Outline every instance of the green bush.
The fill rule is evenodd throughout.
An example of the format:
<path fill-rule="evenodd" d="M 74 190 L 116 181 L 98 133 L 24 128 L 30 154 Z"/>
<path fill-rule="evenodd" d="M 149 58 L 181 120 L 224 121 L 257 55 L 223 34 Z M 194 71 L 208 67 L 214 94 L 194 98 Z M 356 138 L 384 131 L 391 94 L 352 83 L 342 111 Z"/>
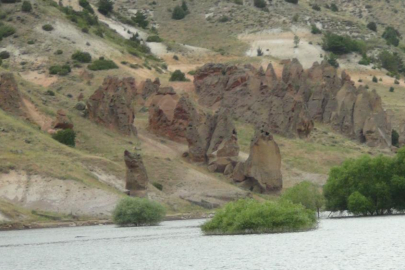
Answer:
<path fill-rule="evenodd" d="M 154 42 L 159 43 L 163 41 L 158 35 L 153 35 L 155 36 L 148 36 L 146 40 L 148 42 Z"/>
<path fill-rule="evenodd" d="M 180 20 L 184 19 L 187 14 L 186 11 L 185 12 L 181 6 L 176 6 L 173 11 L 172 15 L 172 19 L 176 20 Z"/>
<path fill-rule="evenodd" d="M 22 7 L 22 11 L 25 12 L 31 12 L 32 10 L 32 6 L 30 2 L 26 0 L 24 2 L 23 0 Z"/>
<path fill-rule="evenodd" d="M 149 22 L 147 19 L 147 18 L 142 12 L 138 11 L 134 17 L 131 17 L 131 20 L 138 26 L 145 29 L 148 26 Z"/>
<path fill-rule="evenodd" d="M 234 0 L 233 2 L 238 5 L 243 5 L 243 0 Z"/>
<path fill-rule="evenodd" d="M 314 24 L 312 24 L 311 27 L 311 33 L 314 34 L 320 34 L 323 32 Z"/>
<path fill-rule="evenodd" d="M 320 11 L 321 9 L 319 5 L 315 4 L 313 6 L 312 4 L 312 9 L 316 11 Z"/>
<path fill-rule="evenodd" d="M 228 203 L 222 208 L 218 210 L 213 218 L 202 225 L 201 229 L 206 234 L 241 234 L 264 233 L 273 233 L 299 231 L 307 230 L 315 228 L 317 223 L 314 211 L 305 208 L 301 205 L 294 204 L 287 200 L 273 201 L 259 202 L 249 199 L 242 199 L 235 202 Z"/>
<path fill-rule="evenodd" d="M 118 66 L 111 60 L 107 60 L 101 57 L 99 57 L 101 58 L 92 62 L 87 68 L 94 71 L 101 70 L 118 69 Z"/>
<path fill-rule="evenodd" d="M 4 24 L 0 22 L 0 41 L 4 38 L 8 37 L 12 35 L 17 31 L 14 30 L 16 29 L 11 26 Z"/>
<path fill-rule="evenodd" d="M 342 36 L 328 32 L 328 33 L 325 34 L 323 38 L 323 42 L 322 46 L 324 50 L 333 52 L 334 53 L 339 55 L 348 53 L 353 52 L 365 53 L 367 49 L 366 44 L 362 41 L 360 41 L 352 39 L 348 36 Z"/>
<path fill-rule="evenodd" d="M 109 0 L 99 0 L 98 5 L 98 11 L 102 14 L 107 16 L 108 15 L 113 11 L 113 2 Z"/>
<path fill-rule="evenodd" d="M 94 14 L 94 11 L 90 4 L 87 0 L 79 0 L 79 4 L 82 8 L 86 10 L 92 14 Z"/>
<path fill-rule="evenodd" d="M 376 32 L 377 30 L 377 26 L 375 22 L 371 22 L 367 24 L 367 28 L 371 30 L 372 31 Z"/>
<path fill-rule="evenodd" d="M 63 51 L 59 49 L 57 50 L 56 50 L 54 54 L 56 55 L 60 55 L 63 54 Z"/>
<path fill-rule="evenodd" d="M 172 81 L 188 81 L 188 80 L 185 75 L 184 73 L 179 70 L 175 70 L 172 74 L 169 80 Z"/>
<path fill-rule="evenodd" d="M 224 15 L 222 16 L 218 19 L 218 22 L 223 23 L 230 21 L 230 18 L 228 16 Z"/>
<path fill-rule="evenodd" d="M 401 38 L 401 34 L 394 28 L 390 26 L 386 27 L 384 32 L 382 36 L 387 42 L 388 45 L 392 45 L 396 47 L 399 45 L 399 42 Z"/>
<path fill-rule="evenodd" d="M 86 52 L 76 51 L 71 57 L 72 59 L 82 63 L 90 63 L 92 59 L 90 53 Z"/>
<path fill-rule="evenodd" d="M 182 3 L 181 8 L 187 13 L 189 13 L 189 10 L 187 4 L 185 0 L 183 0 Z"/>
<path fill-rule="evenodd" d="M 325 56 L 326 59 L 330 65 L 336 68 L 340 67 L 339 66 L 339 64 L 337 60 L 337 56 L 333 53 L 330 53 L 329 56 Z"/>
<path fill-rule="evenodd" d="M 1 52 L 0 53 L 0 59 L 5 60 L 3 59 L 8 59 L 10 57 L 10 53 L 7 51 L 3 51 Z"/>
<path fill-rule="evenodd" d="M 52 138 L 63 144 L 67 145 L 68 146 L 75 147 L 75 140 L 76 136 L 75 132 L 71 129 L 67 129 L 65 130 L 60 130 L 54 134 L 53 133 Z"/>
<path fill-rule="evenodd" d="M 69 65 L 61 65 L 63 66 L 58 65 L 54 65 L 49 68 L 49 73 L 53 75 L 57 75 L 64 76 L 71 72 L 71 69 Z"/>
<path fill-rule="evenodd" d="M 378 83 L 378 80 L 376 76 L 373 76 L 372 80 L 373 81 L 371 82 Z"/>
<path fill-rule="evenodd" d="M 151 201 L 147 199 L 130 197 L 126 197 L 121 200 L 117 205 L 113 212 L 113 219 L 114 223 L 123 226 L 135 226 L 156 225 L 160 223 L 163 219 L 165 215 L 165 208 L 157 202 Z"/>
<path fill-rule="evenodd" d="M 330 7 L 331 11 L 336 12 L 340 11 L 338 9 L 338 8 L 335 3 L 332 3 Z"/>
<path fill-rule="evenodd" d="M 49 24 L 46 24 L 42 26 L 42 29 L 45 31 L 50 31 L 54 30 L 53 26 Z"/>
<path fill-rule="evenodd" d="M 362 58 L 358 63 L 358 64 L 363 65 L 369 65 L 370 63 L 370 59 L 368 58 L 366 54 L 363 54 Z"/>
<path fill-rule="evenodd" d="M 298 4 L 298 0 L 285 0 L 286 2 L 294 4 Z"/>
<path fill-rule="evenodd" d="M 364 156 L 358 159 L 351 159 L 347 160 L 340 166 L 331 169 L 326 185 L 324 187 L 324 193 L 326 200 L 326 208 L 331 211 L 338 211 L 349 210 L 355 214 L 372 215 L 379 215 L 391 213 L 395 210 L 401 211 L 405 209 L 405 165 L 405 148 L 401 148 L 398 152 L 395 157 L 380 156 L 373 158 L 368 156 Z"/>
<path fill-rule="evenodd" d="M 392 145 L 398 147 L 399 145 L 399 134 L 394 128 L 392 131 L 391 137 L 391 141 Z"/>
<path fill-rule="evenodd" d="M 266 1 L 264 0 L 254 0 L 254 6 L 258 8 L 265 8 L 267 5 Z"/>
<path fill-rule="evenodd" d="M 302 204 L 306 208 L 318 212 L 318 216 L 321 209 L 324 205 L 324 198 L 318 187 L 313 183 L 306 181 L 304 181 L 288 189 L 282 194 L 281 198 L 284 200 L 288 200 L 295 204 Z"/>
<path fill-rule="evenodd" d="M 390 87 L 389 90 L 389 92 L 394 92 L 395 88 L 394 90 L 394 87 Z"/>
<path fill-rule="evenodd" d="M 405 69 L 402 58 L 396 53 L 397 52 L 391 53 L 385 50 L 378 55 L 378 60 L 382 67 L 393 73 L 401 73 L 405 72 Z"/>
<path fill-rule="evenodd" d="M 263 56 L 263 54 L 264 54 L 262 49 L 259 47 L 257 50 L 257 56 L 260 56 L 258 57 Z"/>

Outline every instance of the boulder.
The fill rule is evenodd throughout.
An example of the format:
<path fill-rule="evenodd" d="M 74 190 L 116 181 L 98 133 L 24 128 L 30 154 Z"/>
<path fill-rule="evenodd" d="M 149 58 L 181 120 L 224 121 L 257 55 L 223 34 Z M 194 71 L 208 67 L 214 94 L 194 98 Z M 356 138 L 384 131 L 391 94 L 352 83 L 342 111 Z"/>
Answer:
<path fill-rule="evenodd" d="M 126 78 L 120 79 L 116 77 L 105 77 L 103 84 L 94 93 L 87 102 L 88 114 L 90 120 L 125 135 L 136 135 L 136 129 L 134 125 L 135 113 L 132 103 L 136 95 L 137 91 L 134 78 Z"/>
<path fill-rule="evenodd" d="M 26 109 L 24 104 L 22 98 L 20 91 L 19 91 L 17 83 L 12 73 L 2 73 L 0 76 L 0 108 L 4 111 L 11 114 L 18 116 L 26 116 Z"/>
<path fill-rule="evenodd" d="M 72 122 L 67 116 L 67 112 L 65 110 L 61 109 L 60 108 L 57 112 L 56 118 L 52 126 L 53 129 L 73 129 L 74 126 Z"/>
<path fill-rule="evenodd" d="M 238 163 L 233 172 L 232 179 L 240 185 L 253 191 L 257 191 L 265 193 L 281 190 L 283 185 L 281 171 L 281 156 L 279 148 L 273 137 L 270 133 L 270 129 L 263 124 L 260 128 L 256 129 L 255 135 L 251 142 L 249 158 L 243 163 L 242 162 Z"/>
<path fill-rule="evenodd" d="M 131 153 L 128 151 L 124 151 L 124 158 L 126 166 L 126 183 L 125 187 L 129 192 L 129 196 L 143 197 L 147 197 L 148 185 L 149 182 L 148 177 L 141 155 L 136 153 Z"/>

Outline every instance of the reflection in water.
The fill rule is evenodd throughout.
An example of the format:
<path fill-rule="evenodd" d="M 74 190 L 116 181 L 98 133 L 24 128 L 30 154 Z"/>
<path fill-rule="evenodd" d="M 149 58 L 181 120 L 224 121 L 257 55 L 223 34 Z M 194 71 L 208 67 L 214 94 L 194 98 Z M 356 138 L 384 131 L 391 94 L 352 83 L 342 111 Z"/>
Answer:
<path fill-rule="evenodd" d="M 403 258 L 405 247 L 405 216 L 329 220 L 322 220 L 317 230 L 300 233 L 230 236 L 203 236 L 198 226 L 204 221 L 200 220 L 163 222 L 161 226 L 134 228 L 117 228 L 113 226 L 100 226 L 0 232 L 0 270 L 23 270 L 27 269 L 50 270 L 92 270 L 117 269 L 156 270 L 227 269 L 233 270 L 264 269 L 298 269 L 302 270 L 329 269 L 405 269 Z"/>

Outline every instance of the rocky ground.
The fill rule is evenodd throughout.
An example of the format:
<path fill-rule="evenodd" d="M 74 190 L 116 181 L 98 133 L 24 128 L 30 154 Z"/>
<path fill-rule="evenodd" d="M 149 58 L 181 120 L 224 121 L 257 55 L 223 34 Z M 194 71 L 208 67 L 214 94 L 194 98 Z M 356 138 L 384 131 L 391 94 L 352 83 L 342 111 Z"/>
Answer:
<path fill-rule="evenodd" d="M 254 8 L 251 0 L 245 0 L 243 7 L 228 1 L 188 1 L 190 13 L 183 21 L 172 20 L 170 10 L 178 2 L 160 1 L 154 6 L 148 1 L 115 1 L 115 11 L 128 17 L 138 9 L 145 10 L 164 43 L 147 43 L 153 55 L 134 56 L 127 51 L 126 40 L 137 32 L 144 38 L 155 33 L 119 22 L 116 16 L 106 17 L 96 12 L 105 34 L 103 39 L 92 31 L 87 34 L 48 1 L 33 1 L 33 13 L 22 13 L 19 4 L 2 4 L 1 11 L 7 14 L 2 22 L 12 24 L 17 30 L 16 34 L 0 41 L 0 52 L 6 50 L 11 54 L 0 67 L 0 74 L 13 74 L 0 79 L 0 216 L 0 222 L 22 221 L 27 222 L 80 219 L 107 219 L 117 201 L 126 194 L 127 168 L 124 161 L 124 150 L 140 154 L 148 179 L 145 188 L 149 198 L 163 203 L 170 214 L 203 215 L 212 208 L 239 197 L 269 198 L 305 179 L 321 185 L 325 183 L 329 169 L 346 159 L 364 154 L 392 154 L 389 144 L 383 144 L 381 137 L 390 137 L 389 129 L 382 118 L 389 118 L 393 129 L 401 130 L 405 116 L 403 79 L 395 86 L 394 79 L 386 75 L 386 71 L 357 65 L 360 55 L 350 54 L 340 58 L 341 68 L 332 76 L 339 77 L 339 86 L 330 86 L 325 69 L 306 71 L 325 54 L 320 45 L 322 36 L 310 34 L 310 24 L 315 23 L 318 27 L 364 39 L 383 48 L 385 44 L 378 39 L 383 24 L 393 24 L 402 30 L 399 18 L 403 10 L 399 3 L 383 3 L 372 1 L 373 8 L 367 8 L 369 1 L 340 1 L 338 14 L 322 7 L 322 12 L 314 11 L 309 5 L 317 1 L 301 1 L 297 6 L 273 0 L 267 12 Z M 252 119 L 252 107 L 261 116 L 271 117 L 273 112 L 244 103 L 246 93 L 246 100 L 279 102 L 277 98 L 270 95 L 260 96 L 263 86 L 280 91 L 289 80 L 284 80 L 283 70 L 288 66 L 287 58 L 297 58 L 303 65 L 290 67 L 292 81 L 299 80 L 304 73 L 315 81 L 325 80 L 326 90 L 340 91 L 338 118 L 330 122 L 316 117 L 318 99 L 329 100 L 323 88 L 315 89 L 319 96 L 309 95 L 309 86 L 288 95 L 295 101 L 278 104 L 294 104 L 294 123 L 272 121 L 270 145 L 274 141 L 279 149 L 279 155 L 261 156 L 259 163 L 272 164 L 281 157 L 279 164 L 270 170 L 258 169 L 260 175 L 282 174 L 282 187 L 277 177 L 267 183 L 250 170 L 256 170 L 249 160 L 254 159 L 251 143 L 258 122 Z M 89 52 L 93 58 L 103 57 L 113 60 L 120 68 L 106 71 L 89 71 L 84 63 L 76 66 L 67 76 L 49 75 L 49 67 L 56 64 L 72 63 L 71 55 L 78 50 Z M 64 122 L 72 123 L 77 135 L 75 148 L 64 146 L 51 138 L 61 109 L 66 113 Z M 338 119 L 354 117 L 345 109 L 365 95 L 357 88 L 361 85 L 376 89 L 376 95 L 356 104 L 373 104 L 370 110 L 358 105 L 361 120 L 340 125 Z M 218 123 L 210 118 L 222 106 L 231 110 L 232 125 L 219 124 L 220 128 L 208 128 L 201 123 Z M 206 63 L 222 63 L 235 69 L 227 74 L 222 73 L 222 68 L 208 80 L 202 71 L 196 73 L 196 82 L 193 74 Z M 377 112 L 384 116 L 367 125 L 368 145 L 359 139 L 359 131 L 365 129 L 365 119 Z M 170 73 L 178 69 L 185 72 L 189 82 L 169 82 Z M 377 34 L 364 27 L 370 17 L 382 24 Z M 235 181 L 233 170 L 247 161 L 249 169 L 240 169 L 243 180 Z M 77 11 L 82 9 L 76 0 L 61 2 Z M 346 79 L 340 75 L 343 68 L 351 78 L 350 87 L 342 87 Z M 187 137 L 187 128 L 191 122 L 196 123 L 195 136 Z M 49 32 L 42 30 L 44 23 L 51 23 L 55 29 Z M 227 86 L 230 94 L 215 96 Z M 204 158 L 198 162 L 190 157 L 190 153 Z M 296 49 L 293 42 L 295 35 L 301 38 Z M 378 95 L 382 100 L 376 103 L 368 102 Z M 232 131 L 237 131 L 237 152 Z M 222 86 L 217 81 L 228 82 L 234 80 L 233 84 Z M 257 57 L 258 46 L 263 50 L 264 56 Z M 378 83 L 371 82 L 373 76 L 383 79 Z M 251 181 L 260 184 L 249 191 Z M 225 23 L 218 20 L 224 16 L 230 17 Z M 259 194 L 267 187 L 271 194 Z M 387 91 L 394 84 L 396 92 Z M 203 135 L 211 129 L 209 139 Z M 282 123 L 288 129 L 278 130 Z M 160 85 L 153 84 L 158 76 Z M 297 104 L 304 106 L 302 114 Z M 298 136 L 302 129 L 306 136 Z M 267 70 L 269 62 L 273 70 Z M 61 49 L 63 54 L 54 54 Z M 156 184 L 162 184 L 160 191 Z"/>

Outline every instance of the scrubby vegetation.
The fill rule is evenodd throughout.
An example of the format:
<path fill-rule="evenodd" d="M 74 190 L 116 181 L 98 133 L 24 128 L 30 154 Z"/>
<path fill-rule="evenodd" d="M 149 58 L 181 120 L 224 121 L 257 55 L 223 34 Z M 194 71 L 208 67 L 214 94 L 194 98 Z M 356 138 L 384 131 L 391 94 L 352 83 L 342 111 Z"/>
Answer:
<path fill-rule="evenodd" d="M 118 69 L 118 66 L 111 60 L 103 59 L 105 58 L 101 57 L 99 59 L 92 62 L 87 68 L 94 71 L 101 70 Z"/>
<path fill-rule="evenodd" d="M 57 75 L 64 76 L 70 73 L 71 72 L 71 68 L 70 66 L 66 64 L 67 65 L 55 65 L 50 67 L 49 69 L 49 73 L 53 75 Z"/>
<path fill-rule="evenodd" d="M 45 31 L 50 31 L 54 30 L 53 26 L 49 24 L 46 24 L 42 26 L 42 29 Z"/>
<path fill-rule="evenodd" d="M 241 234 L 264 233 L 273 233 L 299 231 L 309 230 L 315 228 L 317 223 L 314 211 L 307 209 L 301 205 L 294 204 L 287 200 L 259 202 L 251 199 L 242 199 L 238 201 L 229 203 L 222 208 L 218 210 L 213 218 L 202 225 L 201 229 L 206 234 Z"/>
<path fill-rule="evenodd" d="M 380 63 L 382 67 L 395 74 L 400 73 L 404 73 L 405 69 L 403 61 L 401 57 L 396 52 L 392 53 L 388 51 L 384 50 L 378 56 L 378 60 Z"/>
<path fill-rule="evenodd" d="M 315 4 L 313 6 L 312 4 L 312 9 L 316 11 L 321 11 L 321 9 L 319 5 Z"/>
<path fill-rule="evenodd" d="M 329 32 L 325 34 L 323 38 L 323 42 L 322 46 L 324 50 L 332 52 L 339 55 L 348 53 L 352 52 L 365 53 L 367 49 L 366 50 L 366 45 L 363 41 L 355 40 L 351 38 L 348 36 L 342 36 Z"/>
<path fill-rule="evenodd" d="M 188 81 L 188 80 L 185 75 L 185 73 L 184 73 L 179 70 L 175 70 L 172 74 L 170 78 L 170 81 Z"/>
<path fill-rule="evenodd" d="M 281 198 L 284 200 L 288 200 L 295 204 L 302 204 L 306 208 L 318 212 L 318 217 L 322 207 L 324 206 L 324 197 L 318 186 L 308 181 L 304 181 L 288 189 L 283 193 Z"/>
<path fill-rule="evenodd" d="M 75 147 L 75 143 L 76 133 L 71 129 L 68 129 L 64 130 L 60 130 L 54 134 L 53 134 L 52 138 L 63 144 L 67 145 L 68 146 Z"/>
<path fill-rule="evenodd" d="M 79 0 L 79 5 L 84 9 L 88 11 L 89 13 L 94 14 L 94 11 L 90 4 L 87 0 Z"/>
<path fill-rule="evenodd" d="M 90 53 L 86 52 L 77 51 L 73 54 L 72 55 L 72 59 L 82 63 L 90 63 L 92 59 Z"/>
<path fill-rule="evenodd" d="M 147 18 L 142 12 L 138 11 L 134 17 L 131 17 L 131 19 L 135 24 L 135 25 L 145 29 L 148 26 L 149 22 L 147 19 Z"/>
<path fill-rule="evenodd" d="M 22 9 L 20 9 L 24 12 L 27 12 L 28 13 L 32 11 L 32 6 L 30 2 L 25 0 L 26 1 L 23 1 L 22 5 Z"/>
<path fill-rule="evenodd" d="M 372 80 L 373 81 L 371 82 L 378 83 L 378 80 L 376 76 L 373 76 Z"/>
<path fill-rule="evenodd" d="M 158 35 L 153 35 L 155 36 L 148 36 L 146 41 L 149 42 L 154 42 L 159 43 L 163 41 Z"/>
<path fill-rule="evenodd" d="M 392 45 L 396 47 L 398 46 L 401 38 L 402 38 L 400 33 L 394 28 L 390 26 L 386 27 L 384 32 L 382 36 L 386 41 L 388 45 Z"/>
<path fill-rule="evenodd" d="M 330 6 L 331 11 L 336 12 L 340 11 L 339 10 L 335 3 L 332 3 Z"/>
<path fill-rule="evenodd" d="M 325 60 L 328 61 L 329 64 L 334 67 L 337 68 L 339 67 L 339 64 L 337 60 L 337 56 L 333 53 L 330 53 L 329 56 L 325 56 Z"/>
<path fill-rule="evenodd" d="M 254 6 L 258 8 L 265 8 L 267 5 L 266 1 L 264 0 L 254 0 Z"/>
<path fill-rule="evenodd" d="M 99 0 L 98 5 L 98 10 L 101 14 L 106 15 L 108 16 L 113 10 L 113 2 L 109 0 Z"/>
<path fill-rule="evenodd" d="M 367 28 L 371 30 L 372 31 L 376 32 L 377 30 L 377 26 L 375 22 L 371 22 L 367 24 Z"/>
<path fill-rule="evenodd" d="M 165 215 L 165 208 L 157 202 L 151 201 L 147 199 L 130 197 L 126 197 L 119 202 L 116 207 L 113 213 L 113 222 L 121 226 L 136 226 L 155 225 L 160 223 L 163 219 Z"/>
<path fill-rule="evenodd" d="M 323 32 L 314 24 L 312 24 L 311 27 L 311 33 L 314 34 L 320 34 Z"/>
<path fill-rule="evenodd" d="M 177 20 L 181 20 L 185 18 L 187 14 L 187 12 L 180 6 L 176 6 L 173 11 L 172 15 L 172 19 Z"/>
<path fill-rule="evenodd" d="M 1 51 L 0 54 L 0 59 L 5 60 L 3 59 L 8 59 L 10 57 L 10 53 L 7 51 Z"/>
<path fill-rule="evenodd" d="M 12 35 L 16 32 L 14 27 L 10 26 L 11 25 L 3 24 L 1 21 L 0 24 L 0 41 L 4 38 L 6 38 Z"/>
<path fill-rule="evenodd" d="M 286 2 L 294 4 L 298 4 L 298 0 L 285 0 Z"/>
<path fill-rule="evenodd" d="M 340 166 L 332 168 L 330 172 L 328 181 L 324 187 L 324 192 L 326 200 L 326 209 L 333 211 L 340 211 L 347 210 L 356 215 L 380 215 L 392 213 L 394 210 L 401 211 L 405 210 L 405 148 L 399 150 L 395 157 L 379 156 L 375 158 L 364 156 L 358 159 L 351 159 L 347 160 Z"/>

